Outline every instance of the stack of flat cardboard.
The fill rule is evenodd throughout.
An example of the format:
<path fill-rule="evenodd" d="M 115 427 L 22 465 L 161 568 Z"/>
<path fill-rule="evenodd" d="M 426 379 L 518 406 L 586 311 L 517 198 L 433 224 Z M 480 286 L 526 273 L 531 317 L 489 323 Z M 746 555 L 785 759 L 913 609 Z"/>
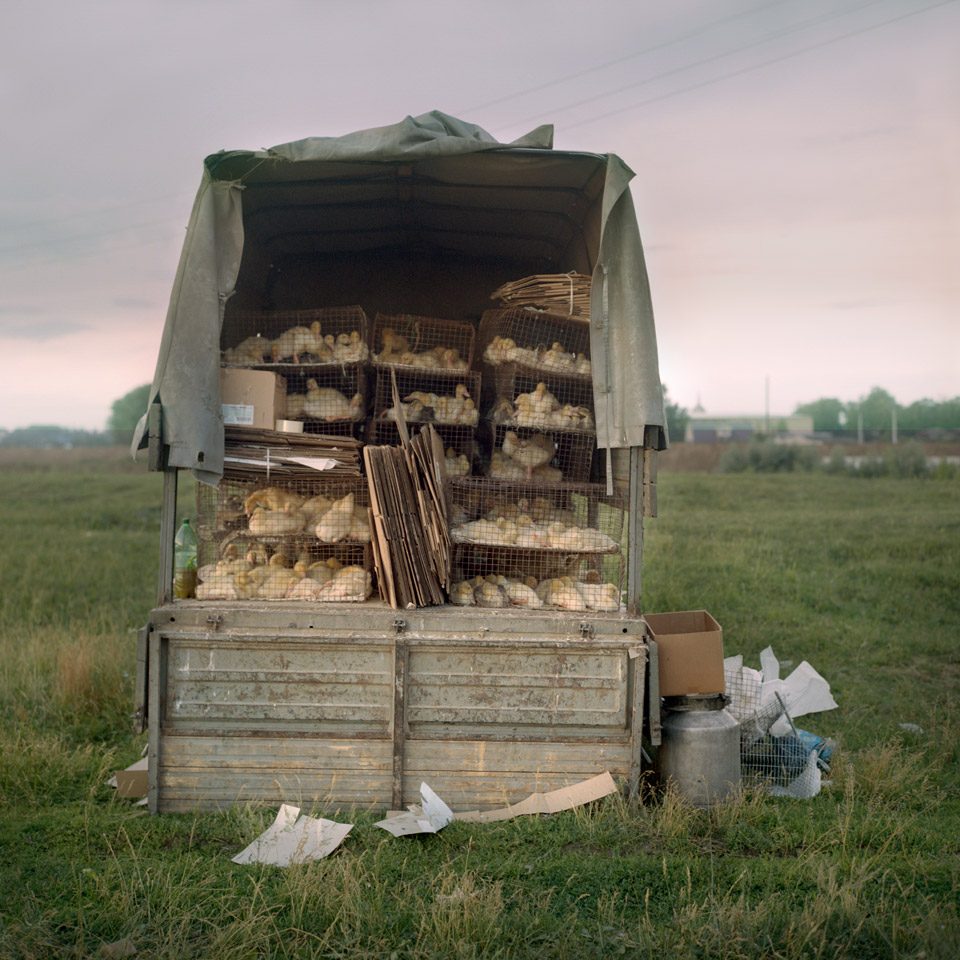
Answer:
<path fill-rule="evenodd" d="M 313 475 L 318 471 L 329 477 L 360 476 L 360 442 L 350 437 L 287 433 L 279 431 L 226 426 L 225 431 L 225 463 L 231 477 L 259 479 L 265 474 L 276 478 Z"/>
<path fill-rule="evenodd" d="M 591 277 L 571 272 L 567 274 L 546 274 L 534 275 L 502 285 L 490 297 L 513 306 L 531 305 L 557 313 L 589 321 L 591 282 Z"/>
<path fill-rule="evenodd" d="M 398 422 L 402 446 L 364 446 L 363 452 L 371 503 L 370 517 L 374 559 L 381 598 L 396 609 L 443 604 L 450 586 L 450 545 L 443 488 L 445 473 L 443 443 L 431 425 L 424 427 L 416 437 L 410 439 L 401 411 Z M 401 410 L 398 396 L 394 405 Z"/>

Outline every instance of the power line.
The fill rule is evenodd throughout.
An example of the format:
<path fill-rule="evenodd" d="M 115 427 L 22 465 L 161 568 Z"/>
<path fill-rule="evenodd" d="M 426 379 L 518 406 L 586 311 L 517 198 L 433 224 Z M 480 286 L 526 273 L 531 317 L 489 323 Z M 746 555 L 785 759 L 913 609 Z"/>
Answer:
<path fill-rule="evenodd" d="M 41 240 L 20 244 L 10 244 L 6 246 L 0 247 L 0 254 L 9 253 L 16 253 L 22 250 L 64 244 L 70 244 L 78 242 L 98 239 L 102 237 L 114 235 L 132 230 L 169 223 L 174 220 L 183 220 L 182 216 L 172 217 L 173 216 L 151 221 L 132 224 L 98 232 L 81 234 L 69 237 L 52 240 Z"/>
<path fill-rule="evenodd" d="M 664 100 L 769 66 L 795 57 L 819 48 L 833 44 L 927 12 L 931 10 L 957 2 L 957 0 L 940 0 L 942 1 L 917 10 L 907 12 L 898 16 L 812 44 L 795 51 L 706 80 L 698 82 L 676 90 L 649 98 L 608 112 L 566 125 L 563 129 L 568 130 L 595 122 L 657 102 Z"/>
<path fill-rule="evenodd" d="M 708 32 L 714 28 L 755 14 L 763 10 L 782 5 L 793 0 L 775 0 L 769 3 L 713 21 L 672 39 L 596 65 L 556 79 L 506 95 L 462 111 L 463 114 L 471 113 L 556 86 L 607 68 L 672 46 Z"/>
<path fill-rule="evenodd" d="M 83 211 L 52 219 L 36 221 L 31 221 L 21 227 L 19 226 L 13 229 L 31 228 L 53 226 L 78 219 L 91 218 L 119 210 L 127 209 L 131 207 L 182 199 L 189 195 L 184 190 L 175 194 L 132 201 L 87 211 Z M 8 229 L 1 232 L 10 232 Z"/>
<path fill-rule="evenodd" d="M 774 41 L 828 21 L 878 4 L 884 0 L 867 0 L 867 2 L 838 11 L 818 16 L 784 28 L 772 34 L 728 50 L 651 76 L 599 94 L 588 97 L 560 107 L 554 108 L 550 115 L 583 106 L 622 92 L 652 83 L 656 81 L 702 66 L 709 64 L 733 55 Z M 547 115 L 545 110 L 507 124 L 507 128 L 518 126 L 540 119 Z"/>

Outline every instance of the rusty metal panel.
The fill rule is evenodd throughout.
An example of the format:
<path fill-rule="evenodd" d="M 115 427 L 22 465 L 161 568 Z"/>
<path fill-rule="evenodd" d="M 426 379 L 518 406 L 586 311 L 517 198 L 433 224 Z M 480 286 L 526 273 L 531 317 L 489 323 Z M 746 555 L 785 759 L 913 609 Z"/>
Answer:
<path fill-rule="evenodd" d="M 257 737 L 175 736 L 164 736 L 158 780 L 160 812 L 180 812 L 195 809 L 223 809 L 236 802 L 293 803 L 308 808 L 316 804 L 387 807 L 391 804 L 393 789 L 392 742 L 376 740 L 293 738 L 285 736 Z"/>
<path fill-rule="evenodd" d="M 167 693 L 162 723 L 170 733 L 183 732 L 230 734 L 277 731 L 289 735 L 390 737 L 393 723 L 394 652 L 392 644 L 319 643 L 295 644 L 278 639 L 244 640 L 170 637 L 167 644 Z"/>
<path fill-rule="evenodd" d="M 617 779 L 630 780 L 631 750 L 629 743 L 608 741 L 575 743 L 559 742 L 477 740 L 473 741 L 410 740 L 405 744 L 404 803 L 417 802 L 420 783 L 426 781 L 455 811 L 488 807 L 517 802 L 535 791 L 549 791 L 595 776 L 607 770 Z"/>
<path fill-rule="evenodd" d="M 566 642 L 561 648 L 525 644 L 521 650 L 517 643 L 478 648 L 470 644 L 415 644 L 410 647 L 407 680 L 406 719 L 410 737 L 449 736 L 455 727 L 456 737 L 557 739 L 628 734 L 627 651 L 622 648 L 578 647 Z"/>

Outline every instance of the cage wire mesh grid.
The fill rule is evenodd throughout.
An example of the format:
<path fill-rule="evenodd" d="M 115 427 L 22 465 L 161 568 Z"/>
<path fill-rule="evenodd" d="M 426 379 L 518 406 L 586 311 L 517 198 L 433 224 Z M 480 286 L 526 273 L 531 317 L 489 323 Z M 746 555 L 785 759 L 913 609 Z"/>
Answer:
<path fill-rule="evenodd" d="M 216 488 L 202 484 L 197 486 L 198 599 L 364 600 L 371 593 L 373 568 L 368 515 L 369 496 L 365 480 L 360 477 L 328 479 L 241 480 L 225 477 Z"/>
<path fill-rule="evenodd" d="M 782 785 L 789 784 L 803 774 L 813 749 L 799 736 L 782 698 L 777 694 L 761 702 L 762 683 L 760 679 L 743 671 L 726 670 L 725 675 L 727 710 L 740 722 L 740 746 L 741 768 L 744 778 Z"/>
<path fill-rule="evenodd" d="M 343 423 L 362 422 L 366 413 L 367 380 L 362 364 L 348 365 L 328 365 L 324 367 L 303 366 L 285 371 L 285 378 L 287 382 L 286 419 L 305 421 L 304 432 L 346 434 L 351 431 L 343 429 Z"/>
<path fill-rule="evenodd" d="M 475 327 L 468 322 L 408 315 L 389 315 L 377 313 L 373 328 L 374 352 L 370 359 L 378 363 L 407 366 L 423 369 L 442 369 L 454 371 L 467 371 L 470 367 L 474 357 Z"/>
<path fill-rule="evenodd" d="M 373 416 L 395 420 L 392 386 L 394 373 L 404 416 L 408 423 L 425 422 L 476 427 L 479 421 L 479 408 L 481 401 L 481 379 L 479 373 L 384 366 L 376 366 L 374 372 L 374 387 Z"/>
<path fill-rule="evenodd" d="M 260 367 L 269 369 L 303 365 L 354 364 L 365 362 L 369 358 L 370 322 L 360 305 L 302 310 L 246 311 L 226 313 L 221 336 L 222 362 L 229 366 Z"/>
<path fill-rule="evenodd" d="M 619 610 L 626 565 L 623 548 L 626 519 L 623 501 L 617 496 L 607 497 L 599 485 L 564 485 L 514 483 L 475 479 L 452 480 L 447 484 L 448 513 L 453 554 L 453 576 L 461 585 L 453 601 L 466 605 L 548 607 L 573 610 Z M 468 580 L 478 592 L 470 602 Z M 504 588 L 502 596 L 494 587 Z"/>
<path fill-rule="evenodd" d="M 494 367 L 504 364 L 516 364 L 536 374 L 564 375 L 589 380 L 592 374 L 589 349 L 590 329 L 588 323 L 523 307 L 486 310 L 480 321 L 478 333 L 478 351 L 484 364 Z"/>
<path fill-rule="evenodd" d="M 479 433 L 489 452 L 485 472 L 491 479 L 553 483 L 568 482 L 581 483 L 590 481 L 596 444 L 594 435 L 575 431 L 555 431 L 516 427 L 486 422 L 481 422 Z"/>
<path fill-rule="evenodd" d="M 484 417 L 488 420 L 508 426 L 530 427 L 544 430 L 585 433 L 595 435 L 592 380 L 531 373 L 512 363 L 494 369 L 484 377 L 483 402 Z"/>
<path fill-rule="evenodd" d="M 448 477 L 470 476 L 479 462 L 479 448 L 476 442 L 474 428 L 465 426 L 440 424 L 433 422 L 432 425 L 443 443 Z M 368 421 L 365 431 L 366 443 L 376 446 L 396 446 L 400 444 L 399 428 L 395 420 L 381 419 Z M 408 424 L 408 430 L 411 437 L 417 434 L 426 424 L 415 422 Z"/>

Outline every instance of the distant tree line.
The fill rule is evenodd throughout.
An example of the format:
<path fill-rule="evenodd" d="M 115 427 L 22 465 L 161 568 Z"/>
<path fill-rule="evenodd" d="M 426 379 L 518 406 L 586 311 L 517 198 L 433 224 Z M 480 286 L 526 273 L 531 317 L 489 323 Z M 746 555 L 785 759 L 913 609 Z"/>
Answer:
<path fill-rule="evenodd" d="M 137 423 L 146 410 L 150 388 L 150 384 L 144 384 L 130 391 L 112 404 L 106 430 L 98 431 L 65 428 L 57 425 L 36 425 L 15 429 L 0 437 L 0 446 L 10 446 L 43 448 L 108 445 L 129 443 Z"/>
<path fill-rule="evenodd" d="M 889 392 L 879 387 L 874 387 L 865 397 L 845 403 L 836 398 L 823 398 L 797 406 L 795 412 L 812 416 L 814 430 L 818 432 L 847 433 L 857 428 L 858 416 L 862 413 L 864 431 L 890 431 L 892 422 L 892 412 L 896 409 L 897 430 L 907 433 L 924 430 L 960 430 L 960 396 L 940 402 L 924 398 L 906 406 L 900 405 Z"/>

